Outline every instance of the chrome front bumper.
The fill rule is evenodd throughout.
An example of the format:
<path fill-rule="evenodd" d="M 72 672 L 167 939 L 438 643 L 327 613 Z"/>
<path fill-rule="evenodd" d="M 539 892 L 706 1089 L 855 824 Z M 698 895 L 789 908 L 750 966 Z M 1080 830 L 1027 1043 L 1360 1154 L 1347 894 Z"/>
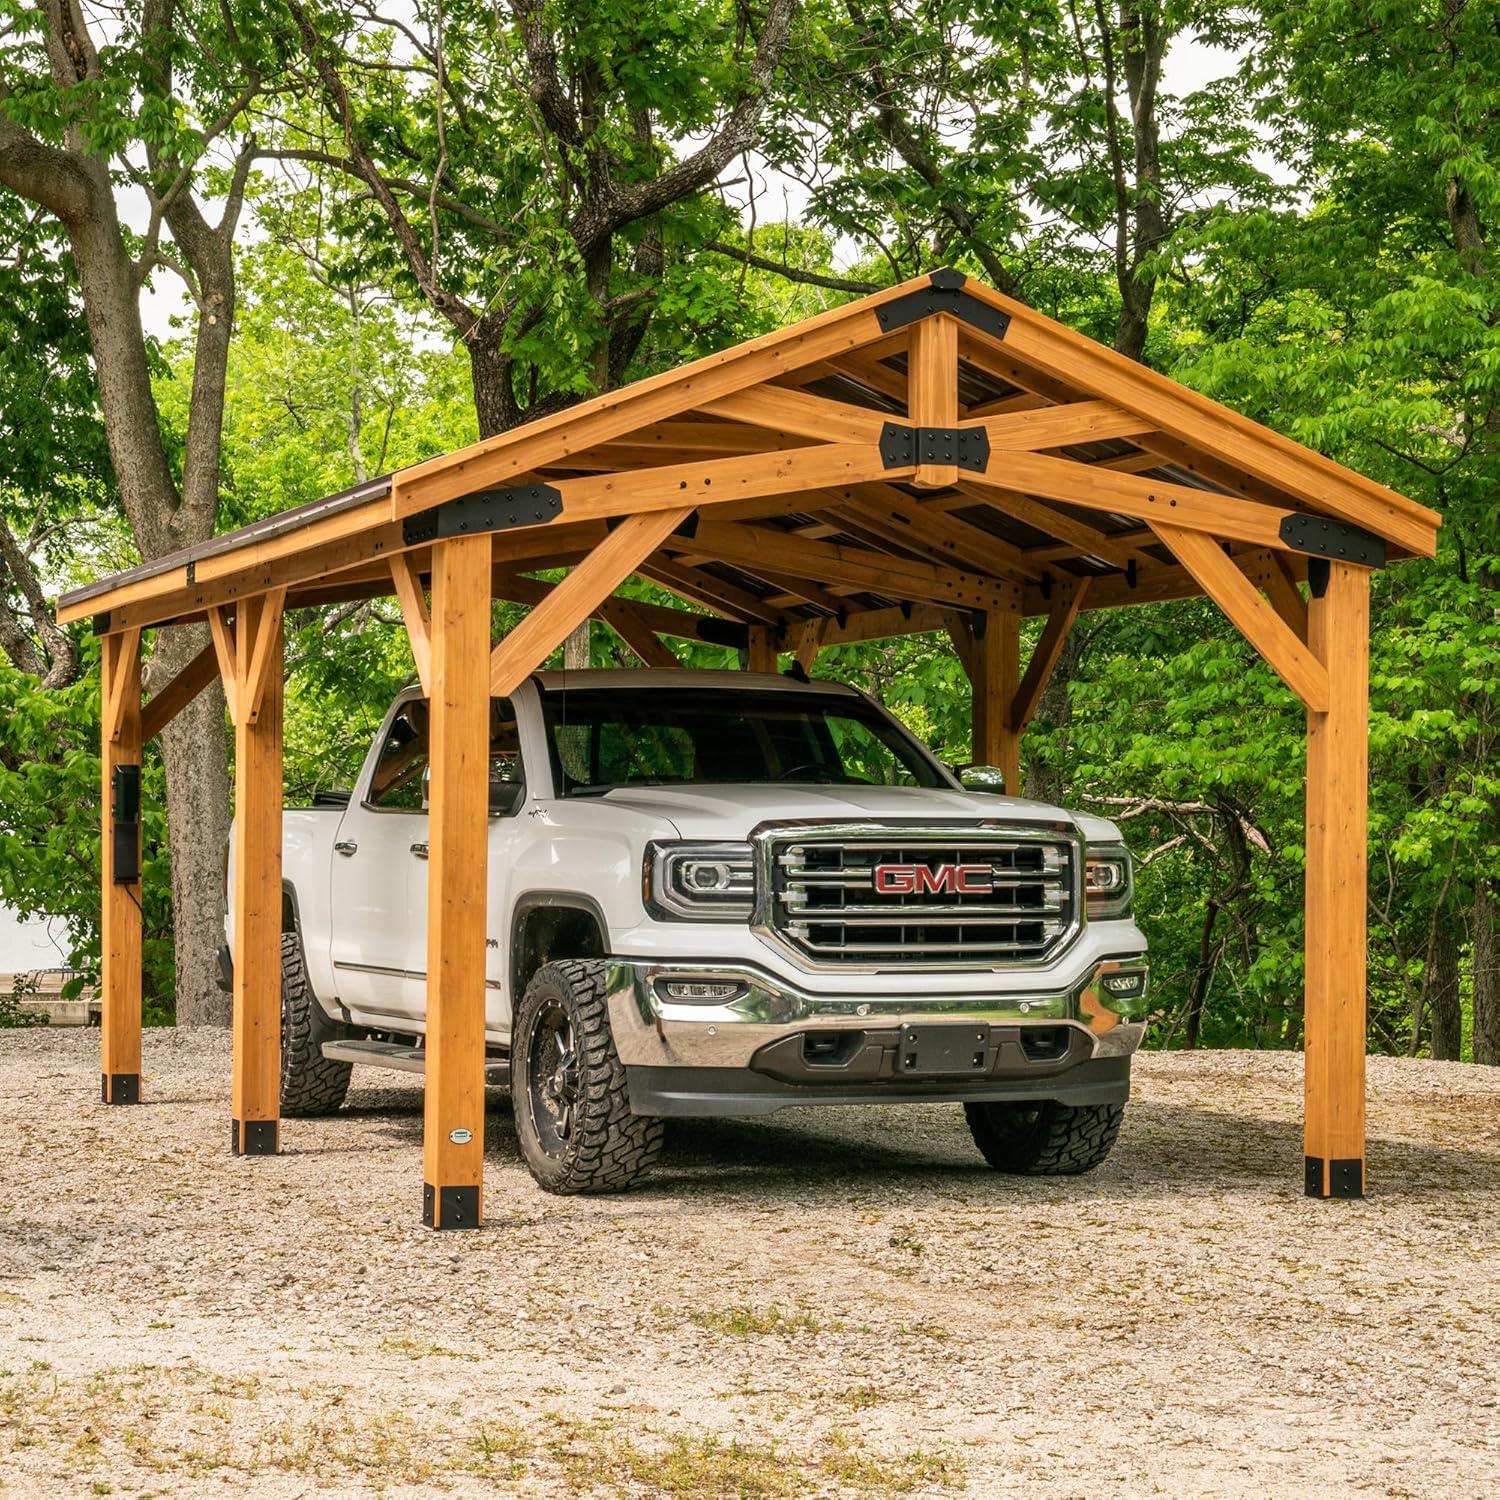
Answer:
<path fill-rule="evenodd" d="M 892 1032 L 904 1026 L 950 1021 L 987 1022 L 1009 1034 L 1037 1028 L 1069 1030 L 1068 1060 L 1129 1057 L 1138 1048 L 1145 1030 L 1147 966 L 1144 957 L 1128 956 L 1103 960 L 1072 988 L 1053 991 L 977 991 L 972 994 L 921 996 L 919 973 L 911 976 L 911 993 L 903 995 L 817 996 L 750 966 L 669 964 L 611 959 L 607 979 L 611 1025 L 619 1059 L 628 1068 L 750 1069 L 759 1052 L 790 1037 L 846 1031 Z M 666 986 L 696 983 L 736 986 L 733 996 L 708 1000 L 672 998 Z M 1140 973 L 1139 993 L 1124 1001 L 1108 993 L 1107 977 Z"/>

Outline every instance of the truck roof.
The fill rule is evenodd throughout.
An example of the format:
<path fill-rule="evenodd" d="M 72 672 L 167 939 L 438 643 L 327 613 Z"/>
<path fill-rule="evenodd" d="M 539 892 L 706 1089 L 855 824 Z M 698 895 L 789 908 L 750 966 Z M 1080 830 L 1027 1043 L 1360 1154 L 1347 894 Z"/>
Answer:
<path fill-rule="evenodd" d="M 535 673 L 533 679 L 545 691 L 617 689 L 624 691 L 693 688 L 754 689 L 859 696 L 854 688 L 836 681 L 815 679 L 805 682 L 784 675 L 733 670 L 662 670 L 619 668 L 595 668 L 569 671 L 552 670 Z"/>

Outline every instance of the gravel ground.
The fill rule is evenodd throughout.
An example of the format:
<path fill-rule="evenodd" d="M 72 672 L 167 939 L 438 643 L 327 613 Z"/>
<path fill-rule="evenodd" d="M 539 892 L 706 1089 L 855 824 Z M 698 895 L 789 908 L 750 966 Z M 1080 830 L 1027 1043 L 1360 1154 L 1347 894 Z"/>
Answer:
<path fill-rule="evenodd" d="M 1500 1493 L 1497 1192 L 1500 1188 L 1500 1070 L 1373 1058 L 1370 1200 L 1314 1204 L 1300 1195 L 1300 1058 L 1242 1053 L 1146 1055 L 1119 1145 L 1107 1166 L 1081 1180 L 1009 1180 L 985 1169 L 952 1106 L 786 1112 L 763 1122 L 684 1122 L 649 1187 L 617 1199 L 547 1199 L 518 1164 L 505 1095 L 492 1097 L 485 1229 L 439 1236 L 420 1227 L 420 1094 L 397 1076 L 358 1069 L 349 1109 L 336 1120 L 289 1122 L 281 1158 L 236 1160 L 228 1154 L 228 1038 L 211 1033 L 148 1033 L 142 1109 L 97 1106 L 97 1033 L 0 1033 L 0 1494 L 629 1494 L 785 1496 L 888 1493 L 1056 1496 L 1475 1495 Z"/>

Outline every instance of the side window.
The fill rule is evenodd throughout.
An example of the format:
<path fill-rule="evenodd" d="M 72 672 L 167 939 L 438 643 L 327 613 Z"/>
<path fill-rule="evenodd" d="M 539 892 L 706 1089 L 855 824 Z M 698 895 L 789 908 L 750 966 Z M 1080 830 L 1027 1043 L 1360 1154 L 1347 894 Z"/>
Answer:
<path fill-rule="evenodd" d="M 367 802 L 373 807 L 392 810 L 421 811 L 425 806 L 424 784 L 429 752 L 428 725 L 428 706 L 425 700 L 415 700 L 403 706 L 392 722 L 373 771 Z"/>
<path fill-rule="evenodd" d="M 429 714 L 426 700 L 416 700 L 404 706 L 392 722 L 373 772 L 367 802 L 374 807 L 388 810 L 425 811 L 428 803 Z M 510 699 L 494 699 L 491 705 L 490 743 L 488 773 L 490 811 L 511 812 L 520 802 L 524 784 L 517 723 Z"/>

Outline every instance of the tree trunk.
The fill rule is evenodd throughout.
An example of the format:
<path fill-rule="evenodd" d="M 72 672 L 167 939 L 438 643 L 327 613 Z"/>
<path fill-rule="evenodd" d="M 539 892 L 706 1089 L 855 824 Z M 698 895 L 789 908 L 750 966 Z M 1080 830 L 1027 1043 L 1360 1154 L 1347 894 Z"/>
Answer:
<path fill-rule="evenodd" d="M 171 871 L 177 1024 L 229 1026 L 231 1017 L 231 997 L 218 988 L 217 950 L 223 939 L 224 901 L 224 858 L 231 816 L 224 696 L 216 681 L 183 710 L 161 734 L 161 748 L 166 777 L 167 820 Z M 192 625 L 162 631 L 147 669 L 152 690 L 169 680 L 209 641 L 206 626 Z"/>
<path fill-rule="evenodd" d="M 1473 910 L 1473 1060 L 1477 1063 L 1500 1066 L 1500 893 L 1495 882 L 1481 879 L 1476 882 Z"/>
<path fill-rule="evenodd" d="M 1428 972 L 1424 975 L 1425 1009 L 1430 1019 L 1430 1054 L 1433 1059 L 1455 1061 L 1460 1060 L 1462 1045 L 1462 1024 L 1459 981 L 1459 949 L 1456 925 L 1446 912 L 1439 912 L 1434 933 Z"/>
<path fill-rule="evenodd" d="M 467 344 L 470 361 L 476 416 L 481 439 L 497 436 L 517 425 L 520 415 L 511 385 L 512 360 L 485 337 L 482 329 L 477 327 Z"/>
<path fill-rule="evenodd" d="M 564 643 L 564 666 L 567 671 L 584 670 L 591 666 L 591 619 L 586 619 L 569 634 Z"/>

